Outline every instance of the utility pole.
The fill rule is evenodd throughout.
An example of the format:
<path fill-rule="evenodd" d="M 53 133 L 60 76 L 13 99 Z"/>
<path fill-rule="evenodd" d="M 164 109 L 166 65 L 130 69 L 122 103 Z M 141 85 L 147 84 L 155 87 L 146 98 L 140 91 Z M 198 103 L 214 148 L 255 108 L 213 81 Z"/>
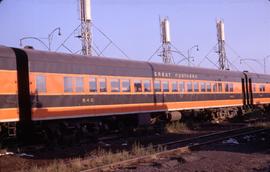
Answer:
<path fill-rule="evenodd" d="M 219 61 L 219 70 L 229 70 L 228 60 L 227 60 L 225 48 L 225 39 L 224 26 L 224 22 L 221 20 L 217 20 L 216 25 L 217 31 L 218 47 L 218 52 L 219 58 L 218 63 Z"/>
<path fill-rule="evenodd" d="M 92 54 L 92 39 L 91 26 L 92 22 L 91 11 L 91 0 L 80 0 L 80 11 L 81 25 L 81 29 L 82 47 L 82 51 L 83 55 L 86 55 L 91 56 Z"/>
<path fill-rule="evenodd" d="M 161 55 L 162 57 L 163 63 L 168 64 L 170 64 L 172 62 L 171 45 L 170 28 L 170 26 L 168 18 L 167 17 L 161 20 L 160 18 L 160 24 L 162 47 L 162 51 Z"/>

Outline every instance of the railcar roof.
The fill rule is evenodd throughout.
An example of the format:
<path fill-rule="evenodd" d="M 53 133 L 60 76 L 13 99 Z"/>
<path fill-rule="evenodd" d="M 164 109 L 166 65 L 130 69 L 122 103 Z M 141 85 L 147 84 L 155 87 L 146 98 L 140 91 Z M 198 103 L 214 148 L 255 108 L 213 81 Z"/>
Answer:
<path fill-rule="evenodd" d="M 205 68 L 197 67 L 191 67 L 180 65 L 170 64 L 166 64 L 151 62 L 131 60 L 122 59 L 105 57 L 101 57 L 93 56 L 89 57 L 81 55 L 77 55 L 65 53 L 61 53 L 41 51 L 34 50 L 24 49 L 27 53 L 31 61 L 38 61 L 51 62 L 70 63 L 74 64 L 77 63 L 81 63 L 85 64 L 101 66 L 124 67 L 142 69 L 149 69 L 153 67 L 156 71 L 166 72 L 170 71 L 188 73 L 201 73 L 208 74 L 237 76 L 242 75 L 242 72 L 232 71 L 222 71 L 214 69 Z"/>
<path fill-rule="evenodd" d="M 221 71 L 216 69 L 212 69 L 199 67 L 192 67 L 180 65 L 170 64 L 165 64 L 153 62 L 140 61 L 136 60 L 130 60 L 115 58 L 103 57 L 93 56 L 89 57 L 81 55 L 65 53 L 53 52 L 44 51 L 28 49 L 21 49 L 26 52 L 30 61 L 37 61 L 47 63 L 52 63 L 75 64 L 81 64 L 93 66 L 98 66 L 122 68 L 127 68 L 139 70 L 142 69 L 147 70 L 151 70 L 163 72 L 176 72 L 196 74 L 202 74 L 216 76 L 224 76 L 224 75 L 233 77 L 237 77 L 242 76 L 242 72 L 236 71 Z M 4 46 L 0 45 L 0 50 L 1 52 L 0 57 L 5 56 L 14 57 L 14 53 L 11 48 Z M 265 80 L 270 81 L 270 75 L 251 73 L 247 72 L 247 75 L 255 78 L 259 78 L 259 80 Z"/>

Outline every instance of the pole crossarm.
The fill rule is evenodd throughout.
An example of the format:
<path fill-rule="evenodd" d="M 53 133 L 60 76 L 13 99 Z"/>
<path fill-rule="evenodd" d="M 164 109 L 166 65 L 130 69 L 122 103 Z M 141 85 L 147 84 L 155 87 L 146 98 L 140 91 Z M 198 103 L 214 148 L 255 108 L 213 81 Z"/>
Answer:
<path fill-rule="evenodd" d="M 59 37 L 61 34 L 61 29 L 62 28 L 58 27 L 54 29 L 49 33 L 47 38 L 41 38 L 43 39 L 47 39 L 48 41 L 48 45 L 43 41 L 39 38 L 37 37 L 30 36 L 24 37 L 20 39 L 20 46 L 22 46 L 22 41 L 28 39 L 33 39 L 38 41 L 45 47 L 50 51 L 51 51 L 51 47 L 53 36 L 53 35 L 57 30 L 58 32 Z"/>
<path fill-rule="evenodd" d="M 263 66 L 261 62 L 260 63 L 258 59 L 248 58 L 242 58 L 244 59 L 240 59 L 240 64 L 244 61 L 254 61 L 258 63 L 259 65 Z"/>
<path fill-rule="evenodd" d="M 33 39 L 38 41 L 49 50 L 49 47 L 40 39 L 36 37 L 24 37 L 20 39 L 20 46 L 22 46 L 22 41 L 28 39 Z"/>

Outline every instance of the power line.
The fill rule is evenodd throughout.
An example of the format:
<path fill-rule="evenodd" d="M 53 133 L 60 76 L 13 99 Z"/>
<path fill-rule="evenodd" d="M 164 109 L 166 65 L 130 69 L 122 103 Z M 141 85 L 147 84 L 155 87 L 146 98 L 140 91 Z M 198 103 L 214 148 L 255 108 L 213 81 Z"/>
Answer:
<path fill-rule="evenodd" d="M 104 37 L 110 41 L 110 44 L 114 45 L 127 59 L 130 59 L 130 57 L 119 47 L 116 43 L 115 44 L 113 40 L 109 38 L 106 34 L 93 23 L 92 24 L 93 28 L 94 28 L 101 33 Z M 104 48 L 107 49 L 107 48 L 108 47 Z"/>
<path fill-rule="evenodd" d="M 210 59 L 209 57 L 208 57 L 211 52 L 213 52 L 213 50 L 215 50 L 217 43 L 213 46 L 213 49 L 212 47 L 204 57 L 203 59 L 198 65 L 200 68 L 201 63 L 204 62 L 205 58 L 206 59 L 211 63 L 218 68 L 219 66 L 216 64 L 211 60 Z"/>

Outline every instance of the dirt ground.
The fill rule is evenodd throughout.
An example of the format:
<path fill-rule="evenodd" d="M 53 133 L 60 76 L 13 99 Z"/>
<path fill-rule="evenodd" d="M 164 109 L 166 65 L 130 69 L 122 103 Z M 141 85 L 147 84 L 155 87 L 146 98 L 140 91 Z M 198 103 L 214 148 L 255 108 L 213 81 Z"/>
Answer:
<path fill-rule="evenodd" d="M 221 151 L 201 151 L 195 152 L 190 154 L 182 155 L 178 157 L 174 157 L 170 159 L 165 159 L 149 164 L 142 164 L 136 167 L 130 167 L 126 169 L 118 170 L 121 171 L 164 171 L 175 171 L 198 172 L 224 172 L 222 171 L 231 172 L 244 172 L 248 171 L 255 172 L 266 172 L 270 171 L 270 156 L 266 154 L 250 154 L 240 153 Z"/>
<path fill-rule="evenodd" d="M 195 151 L 190 153 L 173 157 L 162 159 L 152 163 L 140 164 L 135 166 L 131 166 L 127 168 L 118 170 L 119 172 L 128 171 L 139 171 L 145 171 L 149 172 L 156 171 L 173 171 L 196 172 L 260 172 L 270 172 L 270 133 L 264 133 L 259 136 L 254 136 L 252 135 L 234 139 L 226 140 L 220 143 L 215 144 L 202 147 L 199 151 Z"/>

